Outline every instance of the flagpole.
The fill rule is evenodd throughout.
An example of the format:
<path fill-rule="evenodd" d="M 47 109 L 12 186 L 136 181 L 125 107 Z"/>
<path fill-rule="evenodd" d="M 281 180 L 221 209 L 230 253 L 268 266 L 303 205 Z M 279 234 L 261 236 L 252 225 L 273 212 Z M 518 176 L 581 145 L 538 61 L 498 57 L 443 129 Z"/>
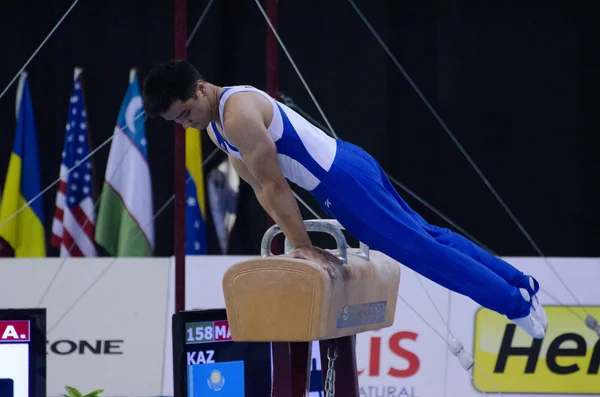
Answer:
<path fill-rule="evenodd" d="M 185 131 L 181 125 L 175 123 L 175 148 L 174 187 L 175 195 L 174 210 L 175 214 L 174 223 L 174 244 L 175 266 L 175 312 L 177 312 L 185 310 L 185 273 L 186 209 L 185 193 L 186 191 L 186 166 Z M 175 58 L 180 59 L 186 59 L 187 14 L 186 5 L 186 0 L 174 0 L 174 42 Z"/>
<path fill-rule="evenodd" d="M 15 107 L 16 105 L 16 119 L 18 119 L 21 100 L 22 97 L 24 84 L 28 77 L 28 73 L 25 71 L 23 71 L 20 76 L 19 79 L 16 98 Z"/>

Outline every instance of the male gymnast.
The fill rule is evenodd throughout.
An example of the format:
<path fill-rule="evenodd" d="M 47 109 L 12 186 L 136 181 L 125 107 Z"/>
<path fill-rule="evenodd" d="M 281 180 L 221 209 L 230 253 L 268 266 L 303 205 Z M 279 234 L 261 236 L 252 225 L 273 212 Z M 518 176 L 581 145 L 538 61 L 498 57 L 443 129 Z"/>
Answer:
<path fill-rule="evenodd" d="M 183 60 L 173 60 L 155 66 L 146 77 L 143 87 L 143 99 L 146 114 L 151 117 L 161 116 L 167 120 L 177 122 L 185 128 L 208 129 L 211 140 L 227 154 L 236 171 L 253 189 L 260 204 L 282 230 L 294 247 L 293 256 L 317 262 L 332 275 L 332 267 L 341 262 L 328 252 L 312 245 L 288 180 L 309 191 L 328 215 L 335 218 L 356 238 L 446 288 L 469 297 L 479 304 L 506 316 L 533 338 L 543 339 L 547 325 L 547 317 L 536 296 L 540 286 L 537 281 L 458 234 L 430 224 L 408 206 L 398 194 L 375 159 L 359 147 L 339 139 L 332 138 L 285 105 L 276 101 L 266 93 L 249 86 L 219 87 L 206 81 L 192 64 Z"/>

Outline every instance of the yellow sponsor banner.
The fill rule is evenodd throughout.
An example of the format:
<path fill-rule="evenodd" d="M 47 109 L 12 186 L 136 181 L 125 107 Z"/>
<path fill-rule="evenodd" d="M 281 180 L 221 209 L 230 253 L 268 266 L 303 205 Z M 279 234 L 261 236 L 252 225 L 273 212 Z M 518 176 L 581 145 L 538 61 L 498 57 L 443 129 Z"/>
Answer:
<path fill-rule="evenodd" d="M 545 306 L 549 323 L 545 338 L 541 340 L 536 340 L 528 336 L 505 317 L 486 309 L 481 309 L 477 312 L 475 321 L 474 358 L 479 367 L 474 370 L 474 386 L 476 390 L 487 392 L 524 393 L 600 394 L 600 339 L 578 316 L 585 319 L 586 312 L 600 320 L 600 306 L 582 308 L 578 307 Z"/>

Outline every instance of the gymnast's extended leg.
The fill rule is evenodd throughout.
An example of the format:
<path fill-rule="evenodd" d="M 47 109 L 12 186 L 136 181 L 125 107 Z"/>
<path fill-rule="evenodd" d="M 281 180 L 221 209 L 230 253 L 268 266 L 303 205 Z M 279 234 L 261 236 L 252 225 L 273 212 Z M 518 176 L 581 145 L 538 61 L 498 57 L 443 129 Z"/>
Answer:
<path fill-rule="evenodd" d="M 537 297 L 540 287 L 539 283 L 533 276 L 525 274 L 507 262 L 499 258 L 463 236 L 446 228 L 442 228 L 429 223 L 417 213 L 407 206 L 397 192 L 388 179 L 383 170 L 381 170 L 380 175 L 383 185 L 388 192 L 396 199 L 404 210 L 410 213 L 411 217 L 415 219 L 422 226 L 426 233 L 439 243 L 452 248 L 472 258 L 492 271 L 501 277 L 514 287 L 526 289 L 532 300 L 532 313 L 545 329 L 548 323 L 547 317 L 544 310 Z"/>
<path fill-rule="evenodd" d="M 369 155 L 353 145 L 345 143 L 341 148 L 324 185 L 313 192 L 321 204 L 326 203 L 327 208 L 352 235 L 374 248 L 388 255 L 433 281 L 445 287 L 470 298 L 485 307 L 507 316 L 531 336 L 542 338 L 545 330 L 540 323 L 531 317 L 531 297 L 526 289 L 513 286 L 497 273 L 468 255 L 450 246 L 442 244 L 427 233 L 419 221 L 406 209 L 407 205 L 386 189 L 384 181 L 379 174 L 380 167 Z"/>

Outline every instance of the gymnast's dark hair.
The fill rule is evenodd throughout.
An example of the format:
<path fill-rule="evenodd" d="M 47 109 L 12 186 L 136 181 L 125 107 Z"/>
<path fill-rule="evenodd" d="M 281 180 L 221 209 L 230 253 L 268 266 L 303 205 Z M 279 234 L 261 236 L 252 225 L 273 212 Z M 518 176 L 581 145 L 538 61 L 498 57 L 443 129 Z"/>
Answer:
<path fill-rule="evenodd" d="M 184 60 L 171 60 L 160 64 L 151 69 L 144 81 L 143 86 L 143 101 L 146 114 L 150 117 L 155 117 L 167 111 L 174 101 L 178 100 L 185 101 L 196 96 L 196 82 L 204 79 L 196 68 L 190 63 Z"/>

